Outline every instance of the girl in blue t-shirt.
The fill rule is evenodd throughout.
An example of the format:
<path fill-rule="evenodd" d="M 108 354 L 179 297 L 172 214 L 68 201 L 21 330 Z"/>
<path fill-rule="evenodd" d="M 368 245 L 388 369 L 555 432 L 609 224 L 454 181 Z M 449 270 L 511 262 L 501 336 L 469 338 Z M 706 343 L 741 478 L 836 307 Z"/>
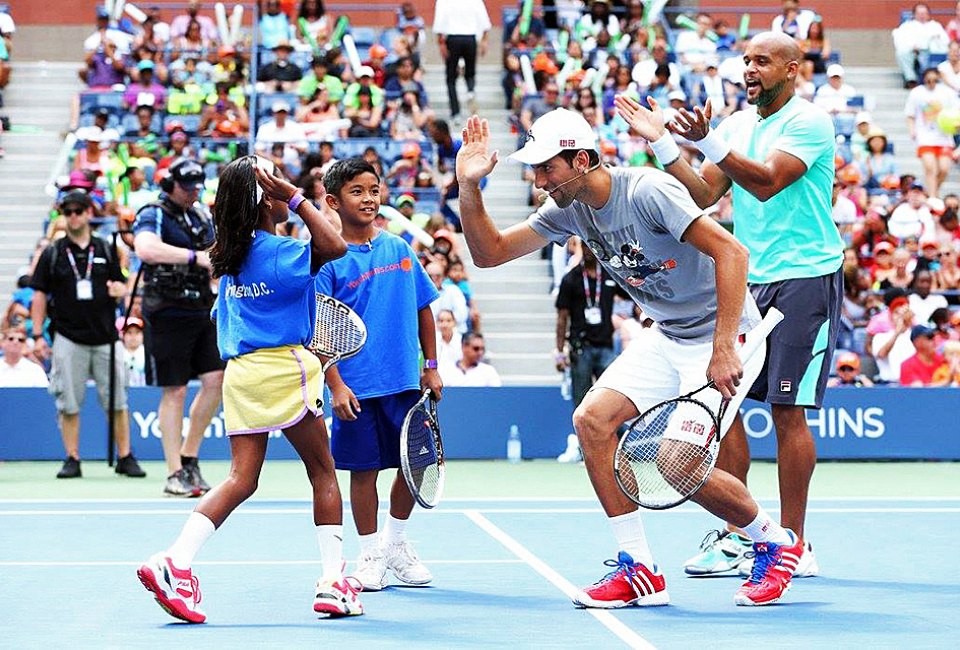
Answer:
<path fill-rule="evenodd" d="M 303 346 L 311 340 L 315 310 L 315 276 L 323 264 L 344 255 L 347 246 L 339 233 L 339 221 L 328 220 L 264 159 L 250 155 L 232 162 L 221 174 L 214 212 L 217 235 L 210 254 L 214 275 L 219 278 L 219 295 L 213 311 L 221 356 L 227 360 L 223 386 L 225 428 L 230 440 L 232 463 L 230 476 L 201 500 L 172 546 L 150 558 L 137 572 L 142 582 L 167 612 L 177 618 L 194 623 L 204 622 L 198 582 L 190 567 L 195 554 L 234 509 L 254 493 L 265 456 L 269 432 L 281 429 L 305 464 L 313 490 L 314 516 L 324 573 L 317 584 L 314 611 L 337 616 L 363 614 L 355 579 L 343 577 L 342 540 L 342 505 L 327 433 L 317 401 L 321 385 L 321 362 Z M 277 226 L 287 220 L 289 209 L 302 218 L 313 239 L 308 243 L 275 235 Z"/>

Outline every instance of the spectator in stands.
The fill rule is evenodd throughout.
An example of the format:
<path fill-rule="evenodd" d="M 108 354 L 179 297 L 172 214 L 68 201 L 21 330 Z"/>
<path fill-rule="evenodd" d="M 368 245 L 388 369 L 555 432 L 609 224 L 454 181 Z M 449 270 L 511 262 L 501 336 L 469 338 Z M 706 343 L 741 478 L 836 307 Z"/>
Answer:
<path fill-rule="evenodd" d="M 141 32 L 135 36 L 132 45 L 134 51 L 144 48 L 154 51 L 162 50 L 166 45 L 169 39 L 169 28 L 166 29 L 165 33 L 157 28 L 157 19 L 149 16 L 141 25 Z"/>
<path fill-rule="evenodd" d="M 78 71 L 79 78 L 91 88 L 109 88 L 115 85 L 124 83 L 126 79 L 126 69 L 127 59 L 118 49 L 116 44 L 111 38 L 105 38 L 102 43 L 87 51 L 85 58 L 85 68 Z"/>
<path fill-rule="evenodd" d="M 938 291 L 955 290 L 960 289 L 960 267 L 957 262 L 958 254 L 957 249 L 955 244 L 947 243 L 942 243 L 940 248 L 939 267 L 933 272 L 933 284 L 934 290 Z"/>
<path fill-rule="evenodd" d="M 283 41 L 290 41 L 296 37 L 287 15 L 281 11 L 281 5 L 279 0 L 257 0 L 260 11 L 259 31 L 262 47 L 271 49 Z"/>
<path fill-rule="evenodd" d="M 208 41 L 216 41 L 218 38 L 218 32 L 214 21 L 208 16 L 200 14 L 201 2 L 198 0 L 190 0 L 188 4 L 186 13 L 178 15 L 171 21 L 169 29 L 169 37 L 172 39 L 183 37 L 187 32 L 191 23 L 196 22 L 200 28 L 202 37 Z"/>
<path fill-rule="evenodd" d="M 413 91 L 417 93 L 420 106 L 425 109 L 429 106 L 429 102 L 426 91 L 422 83 L 414 78 L 415 66 L 412 57 L 401 57 L 396 64 L 394 74 L 388 78 L 383 88 L 387 95 L 397 98 L 404 92 Z"/>
<path fill-rule="evenodd" d="M 216 47 L 216 38 L 210 38 L 204 33 L 200 23 L 196 21 L 192 21 L 187 25 L 186 32 L 182 35 L 172 38 L 172 47 L 171 59 L 177 59 L 181 57 L 193 56 L 199 58 L 206 58 Z"/>
<path fill-rule="evenodd" d="M 110 17 L 104 6 L 96 5 L 96 31 L 84 41 L 84 51 L 88 53 L 97 50 L 108 41 L 113 42 L 117 47 L 118 54 L 127 55 L 131 52 L 132 36 L 121 30 L 110 26 Z"/>
<path fill-rule="evenodd" d="M 452 366 L 448 367 L 445 375 L 441 370 L 441 378 L 445 386 L 496 387 L 502 386 L 502 382 L 495 368 L 489 364 L 482 361 L 485 351 L 485 342 L 482 334 L 474 332 L 463 336 L 461 348 L 462 358 Z"/>
<path fill-rule="evenodd" d="M 78 150 L 74 159 L 73 169 L 94 172 L 101 175 L 108 169 L 110 161 L 110 152 L 102 146 L 104 143 L 103 132 L 95 127 L 86 127 L 82 129 L 78 129 L 77 138 L 84 141 L 84 148 Z"/>
<path fill-rule="evenodd" d="M 215 87 L 217 95 L 215 103 L 205 105 L 198 131 L 201 135 L 219 137 L 236 137 L 246 133 L 249 128 L 249 117 L 245 108 L 234 101 L 230 96 L 231 86 L 230 82 L 218 82 Z"/>
<path fill-rule="evenodd" d="M 400 56 L 410 56 L 414 59 L 415 65 L 419 67 L 420 55 L 420 49 L 425 39 L 425 23 L 422 17 L 418 15 L 413 2 L 403 2 L 397 13 L 397 28 L 401 35 L 393 39 L 392 48 Z"/>
<path fill-rule="evenodd" d="M 372 106 L 384 108 L 385 102 L 385 91 L 374 83 L 374 74 L 372 69 L 368 66 L 361 66 L 356 72 L 357 80 L 349 85 L 346 89 L 343 99 L 343 105 L 345 109 L 359 107 L 359 102 L 358 95 L 362 90 L 366 90 L 371 99 Z"/>
<path fill-rule="evenodd" d="M 0 361 L 0 388 L 13 387 L 47 387 L 49 383 L 46 374 L 41 366 L 25 355 L 27 336 L 23 325 L 12 327 L 5 327 L 2 348 L 2 361 Z"/>
<path fill-rule="evenodd" d="M 6 87 L 9 81 L 11 69 L 9 64 L 12 45 L 12 39 L 16 29 L 15 23 L 11 15 L 6 12 L 0 12 L 0 38 L 3 42 L 2 47 L 3 52 L 0 56 L 0 90 Z"/>
<path fill-rule="evenodd" d="M 448 310 L 452 313 L 457 324 L 457 329 L 460 334 L 466 334 L 468 329 L 469 311 L 466 298 L 460 288 L 454 284 L 444 282 L 446 275 L 444 268 L 436 261 L 428 263 L 424 268 L 440 294 L 440 297 L 431 304 L 436 319 L 442 310 Z"/>
<path fill-rule="evenodd" d="M 935 371 L 930 386 L 939 386 L 960 387 L 960 341 L 951 340 L 944 343 L 943 348 L 943 355 L 945 362 L 942 366 Z"/>
<path fill-rule="evenodd" d="M 827 69 L 828 82 L 817 89 L 813 102 L 834 116 L 839 113 L 856 112 L 857 109 L 848 105 L 849 100 L 857 95 L 856 89 L 849 84 L 845 83 L 844 78 L 845 71 L 840 64 L 831 64 Z"/>
<path fill-rule="evenodd" d="M 707 63 L 716 59 L 716 43 L 707 36 L 713 25 L 713 21 L 710 15 L 706 13 L 699 13 L 696 19 L 696 29 L 682 29 L 676 37 L 675 50 L 679 57 L 679 61 L 687 70 L 697 73 L 701 73 L 705 71 Z"/>
<path fill-rule="evenodd" d="M 916 143 L 918 156 L 923 166 L 925 178 L 925 184 L 930 196 L 938 198 L 940 185 L 944 182 L 953 164 L 954 144 L 953 136 L 943 132 L 938 125 L 937 118 L 940 112 L 946 109 L 955 110 L 960 109 L 960 100 L 955 92 L 940 82 L 939 72 L 934 68 L 929 68 L 923 71 L 923 83 L 910 91 L 905 108 L 906 119 L 911 138 Z"/>
<path fill-rule="evenodd" d="M 334 138 L 342 128 L 340 112 L 337 106 L 330 101 L 328 89 L 322 84 L 317 86 L 313 96 L 308 99 L 307 103 L 297 107 L 295 113 L 296 120 L 303 126 L 306 137 L 311 140 L 328 140 Z"/>
<path fill-rule="evenodd" d="M 658 70 L 662 66 L 667 66 L 670 85 L 677 87 L 681 86 L 681 72 L 677 64 L 670 62 L 666 42 L 658 40 L 653 46 L 650 58 L 639 61 L 632 69 L 632 78 L 640 88 L 647 88 L 652 84 Z"/>
<path fill-rule="evenodd" d="M 329 40 L 332 29 L 329 19 L 326 13 L 323 0 L 301 0 L 298 10 L 297 33 L 301 40 L 309 42 L 308 36 L 312 38 L 320 49 L 324 48 Z M 303 32 L 299 19 L 303 19 L 306 23 L 307 33 Z"/>
<path fill-rule="evenodd" d="M 814 21 L 810 23 L 806 37 L 798 40 L 800 47 L 804 55 L 804 59 L 813 62 L 813 70 L 815 74 L 824 74 L 827 68 L 827 64 L 832 53 L 832 48 L 830 43 L 824 32 L 821 18 L 817 16 Z"/>
<path fill-rule="evenodd" d="M 914 312 L 917 324 L 928 324 L 933 313 L 937 308 L 947 308 L 948 304 L 946 297 L 939 294 L 932 293 L 933 283 L 933 277 L 931 271 L 918 269 L 914 274 L 911 290 L 908 296 L 910 309 Z"/>
<path fill-rule="evenodd" d="M 385 86 L 386 81 L 388 77 L 388 72 L 384 64 L 385 60 L 388 55 L 388 50 L 380 44 L 373 44 L 369 50 L 369 58 L 361 63 L 364 65 L 370 67 L 374 74 L 373 78 L 374 84 L 381 88 Z"/>
<path fill-rule="evenodd" d="M 802 61 L 799 66 L 795 82 L 795 94 L 809 101 L 813 102 L 817 89 L 814 80 L 814 67 L 812 62 L 808 61 Z M 733 60 L 732 56 L 729 60 Z"/>
<path fill-rule="evenodd" d="M 419 104 L 419 94 L 412 89 L 403 93 L 399 104 L 396 108 L 390 124 L 390 136 L 395 140 L 421 140 L 425 138 L 424 129 L 427 124 L 428 116 Z"/>
<path fill-rule="evenodd" d="M 315 56 L 311 63 L 311 70 L 301 80 L 297 92 L 302 101 L 307 101 L 315 95 L 318 86 L 322 84 L 326 88 L 330 102 L 337 105 L 344 97 L 344 86 L 339 77 L 329 74 L 329 66 L 327 60 L 322 56 Z"/>
<path fill-rule="evenodd" d="M 891 235 L 901 240 L 911 237 L 932 241 L 935 237 L 935 228 L 933 218 L 927 203 L 927 197 L 923 186 L 918 183 L 914 183 L 906 194 L 905 201 L 895 208 L 887 223 L 888 230 Z"/>
<path fill-rule="evenodd" d="M 938 64 L 937 69 L 940 74 L 942 82 L 954 91 L 960 91 L 960 43 L 952 39 L 948 47 L 947 59 Z"/>
<path fill-rule="evenodd" d="M 917 85 L 917 70 L 927 70 L 930 53 L 941 53 L 946 51 L 949 39 L 942 25 L 931 18 L 929 7 L 921 2 L 914 5 L 912 18 L 902 23 L 892 32 L 897 62 L 904 79 L 904 87 L 911 88 Z"/>
<path fill-rule="evenodd" d="M 611 10 L 610 0 L 588 0 L 588 11 L 583 14 L 578 21 L 573 36 L 582 42 L 586 42 L 590 39 L 596 39 L 601 32 L 605 32 L 611 36 L 617 36 L 621 33 L 619 19 Z M 592 49 L 595 44 L 587 44 L 585 49 Z"/>
<path fill-rule="evenodd" d="M 827 387 L 871 387 L 875 385 L 872 380 L 861 373 L 861 362 L 858 353 L 848 351 L 842 353 L 837 356 L 836 367 L 837 375 L 828 379 Z"/>
<path fill-rule="evenodd" d="M 294 48 L 289 41 L 282 40 L 271 48 L 275 56 L 274 60 L 260 68 L 257 73 L 258 89 L 262 92 L 294 92 L 299 88 L 302 72 L 298 66 L 289 60 Z"/>
<path fill-rule="evenodd" d="M 890 301 L 889 308 L 891 329 L 884 331 L 880 331 L 873 335 L 871 345 L 871 353 L 877 362 L 880 380 L 886 383 L 897 383 L 900 378 L 900 368 L 903 362 L 915 353 L 915 349 L 911 339 L 911 331 L 915 324 L 914 313 L 910 310 L 907 298 L 902 295 Z"/>
<path fill-rule="evenodd" d="M 521 110 L 519 119 L 522 130 L 521 137 L 527 133 L 534 122 L 542 116 L 558 107 L 559 105 L 560 92 L 559 87 L 554 81 L 549 81 L 544 85 L 542 96 L 538 95 L 532 97 L 525 102 Z"/>
<path fill-rule="evenodd" d="M 901 363 L 900 369 L 899 382 L 901 386 L 920 387 L 928 386 L 932 384 L 935 373 L 943 373 L 942 367 L 947 366 L 944 357 L 937 353 L 934 342 L 935 330 L 927 325 L 919 324 L 912 327 L 910 333 L 910 340 L 916 352 Z"/>
<path fill-rule="evenodd" d="M 272 119 L 259 125 L 256 136 L 256 146 L 257 152 L 263 155 L 275 144 L 283 144 L 283 163 L 288 166 L 294 162 L 299 168 L 299 159 L 302 154 L 306 153 L 308 146 L 305 132 L 302 125 L 289 118 L 291 107 L 285 100 L 276 100 L 271 104 Z"/>
<path fill-rule="evenodd" d="M 849 138 L 849 149 L 854 161 L 861 161 L 866 157 L 867 153 L 866 140 L 872 125 L 872 116 L 867 112 L 862 110 L 856 113 L 854 124 L 854 129 Z"/>
<path fill-rule="evenodd" d="M 59 207 L 66 220 L 66 236 L 46 249 L 39 260 L 32 278 L 32 285 L 35 290 L 31 311 L 37 355 L 43 358 L 52 358 L 52 384 L 49 391 L 55 397 L 63 441 L 67 457 L 57 478 L 76 478 L 81 476 L 79 453 L 79 412 L 85 397 L 87 380 L 93 379 L 97 387 L 100 404 L 114 421 L 119 457 L 115 472 L 133 477 L 145 476 L 130 450 L 130 433 L 124 368 L 119 363 L 111 370 L 109 349 L 117 339 L 114 323 L 117 300 L 125 295 L 126 287 L 120 266 L 105 241 L 93 236 L 90 225 L 93 214 L 93 204 L 88 194 L 78 189 L 67 193 L 60 201 Z M 49 313 L 56 334 L 51 351 L 40 328 Z M 111 404 L 109 391 L 111 371 L 120 379 Z"/>
<path fill-rule="evenodd" d="M 351 120 L 351 125 L 348 130 L 349 137 L 366 138 L 376 138 L 382 135 L 383 106 L 375 103 L 371 87 L 360 87 L 355 96 L 356 105 L 347 105 L 344 110 L 344 117 Z"/>
<path fill-rule="evenodd" d="M 866 144 L 867 150 L 863 163 L 866 178 L 865 187 L 872 189 L 880 188 L 882 182 L 885 178 L 897 175 L 897 167 L 896 160 L 893 154 L 887 151 L 887 137 L 883 130 L 877 127 L 871 127 L 867 134 Z"/>
<path fill-rule="evenodd" d="M 149 106 L 156 109 L 163 108 L 166 104 L 167 90 L 154 79 L 154 63 L 150 60 L 142 60 L 137 65 L 139 76 L 138 80 L 128 85 L 123 95 L 123 103 L 132 110 L 142 106 Z"/>
<path fill-rule="evenodd" d="M 857 207 L 853 201 L 842 193 L 843 185 L 839 172 L 838 176 L 834 178 L 832 193 L 832 219 L 837 226 L 846 243 L 850 243 L 852 239 L 852 232 L 854 224 L 857 223 Z M 852 166 L 849 166 L 839 171 L 842 172 Z"/>
<path fill-rule="evenodd" d="M 475 113 L 477 108 L 475 91 L 477 58 L 486 55 L 489 32 L 492 26 L 483 0 L 436 0 L 433 30 L 437 37 L 441 57 L 444 61 L 446 81 L 451 117 L 455 121 L 460 119 L 460 104 L 455 83 L 459 75 L 459 64 L 463 61 L 465 78 L 468 91 L 467 97 L 469 110 Z"/>
<path fill-rule="evenodd" d="M 774 18 L 771 25 L 771 30 L 775 32 L 782 32 L 787 34 L 799 41 L 805 40 L 808 36 L 810 25 L 817 20 L 817 16 L 812 10 L 800 9 L 798 0 L 783 0 L 782 13 Z"/>
<path fill-rule="evenodd" d="M 387 174 L 387 180 L 390 185 L 406 189 L 415 187 L 418 174 L 425 172 L 433 176 L 435 171 L 428 161 L 423 157 L 420 145 L 415 142 L 408 142 L 403 146 L 401 157 L 396 161 Z"/>
<path fill-rule="evenodd" d="M 628 34 L 633 38 L 636 34 L 641 29 L 646 33 L 647 24 L 645 18 L 645 9 L 643 0 L 626 0 L 625 5 L 626 10 L 623 16 L 620 20 L 621 26 L 621 33 Z"/>
<path fill-rule="evenodd" d="M 439 371 L 442 377 L 450 372 L 453 366 L 462 359 L 462 336 L 458 329 L 456 319 L 452 311 L 448 309 L 441 309 L 437 315 L 437 358 Z"/>

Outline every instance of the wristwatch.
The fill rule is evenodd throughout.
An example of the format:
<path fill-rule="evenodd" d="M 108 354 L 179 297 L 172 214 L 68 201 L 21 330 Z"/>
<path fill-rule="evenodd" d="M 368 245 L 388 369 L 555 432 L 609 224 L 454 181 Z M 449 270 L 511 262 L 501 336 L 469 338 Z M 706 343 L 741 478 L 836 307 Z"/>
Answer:
<path fill-rule="evenodd" d="M 435 359 L 425 359 L 423 369 L 431 369 L 436 370 L 438 367 L 438 361 Z"/>

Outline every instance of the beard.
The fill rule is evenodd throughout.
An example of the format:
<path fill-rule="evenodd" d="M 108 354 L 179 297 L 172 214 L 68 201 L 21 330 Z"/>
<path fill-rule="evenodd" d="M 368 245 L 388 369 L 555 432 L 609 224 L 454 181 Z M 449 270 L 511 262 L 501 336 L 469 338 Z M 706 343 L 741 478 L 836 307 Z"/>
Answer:
<path fill-rule="evenodd" d="M 749 104 L 761 107 L 767 106 L 774 102 L 779 95 L 780 95 L 788 80 L 781 80 L 769 89 L 765 88 L 761 85 L 761 90 L 753 101 L 748 100 Z"/>

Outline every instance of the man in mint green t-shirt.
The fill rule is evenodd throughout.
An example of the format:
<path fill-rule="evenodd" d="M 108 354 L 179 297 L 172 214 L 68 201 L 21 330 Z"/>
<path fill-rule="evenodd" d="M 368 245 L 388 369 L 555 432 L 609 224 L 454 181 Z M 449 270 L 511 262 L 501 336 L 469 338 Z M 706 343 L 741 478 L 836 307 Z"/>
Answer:
<path fill-rule="evenodd" d="M 794 86 L 802 53 L 794 40 L 783 34 L 768 32 L 754 36 L 745 51 L 745 84 L 749 108 L 731 115 L 714 130 L 710 128 L 711 106 L 681 111 L 668 126 L 656 102 L 650 100 L 651 111 L 625 96 L 614 100 L 621 116 L 647 139 L 665 170 L 682 182 L 701 209 L 713 205 L 732 187 L 735 236 L 750 250 L 749 286 L 763 314 L 774 306 L 786 316 L 769 338 L 767 365 L 747 395 L 770 403 L 777 434 L 782 524 L 803 537 L 809 482 L 817 459 L 814 442 L 806 422 L 805 408 L 821 408 L 837 333 L 842 299 L 843 242 L 831 218 L 831 195 L 834 176 L 835 133 L 830 115 L 794 94 Z M 728 530 L 686 563 L 686 573 L 693 575 L 720 573 L 748 567 L 749 539 Z M 745 481 L 750 460 L 744 427 L 739 417 L 723 440 L 718 465 Z M 691 141 L 707 158 L 696 171 L 679 155 L 674 133 Z M 816 575 L 819 571 L 809 542 L 796 565 L 795 577 Z"/>

